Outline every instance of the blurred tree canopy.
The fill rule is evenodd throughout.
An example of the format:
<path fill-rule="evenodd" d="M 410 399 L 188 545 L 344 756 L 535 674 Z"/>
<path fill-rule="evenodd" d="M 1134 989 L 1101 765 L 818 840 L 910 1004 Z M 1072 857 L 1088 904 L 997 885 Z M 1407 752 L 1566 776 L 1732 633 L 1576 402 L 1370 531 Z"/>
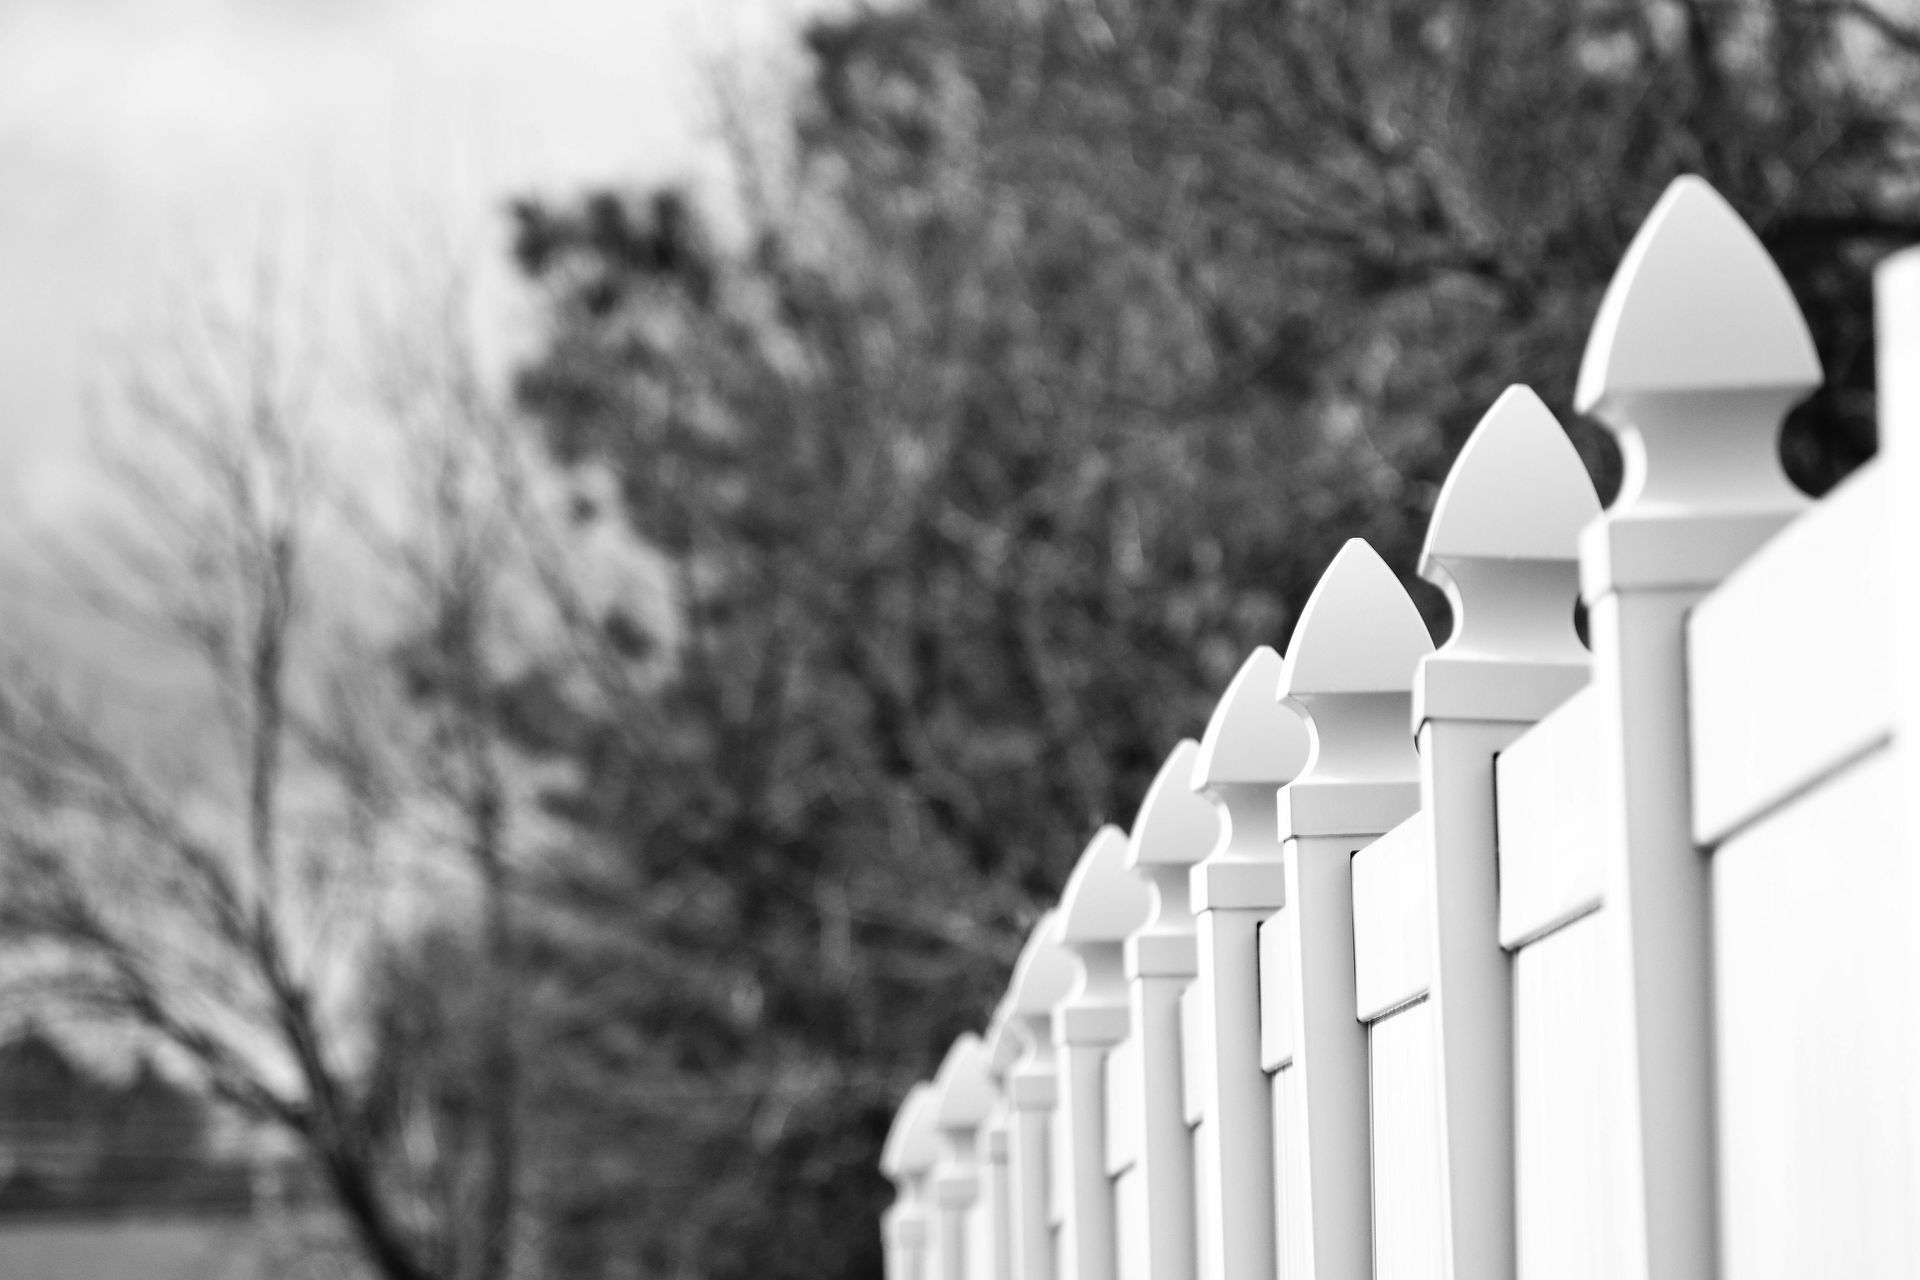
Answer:
<path fill-rule="evenodd" d="M 1783 448 L 1796 479 L 1822 491 L 1873 450 L 1870 265 L 1919 233 L 1914 88 L 1920 38 L 1865 4 L 1774 0 L 1360 0 L 932 0 L 816 26 L 813 76 L 786 152 L 742 157 L 748 234 L 731 238 L 676 191 L 608 191 L 515 207 L 518 261 L 545 298 L 548 334 L 517 395 L 553 458 L 603 482 L 578 502 L 579 523 L 622 522 L 668 566 L 671 607 L 578 615 L 596 696 L 518 687 L 528 741 L 579 766 L 575 784 L 544 799 L 590 838 L 546 873 L 547 917 L 528 944 L 538 972 L 537 1109 L 568 1162 L 539 1181 L 548 1262 L 574 1277 L 664 1273 L 773 1280 L 878 1274 L 879 1143 L 899 1096 L 959 1030 L 983 1023 L 1024 932 L 1101 819 L 1127 821 L 1162 755 L 1203 718 L 1250 647 L 1284 642 L 1308 590 L 1341 540 L 1364 535 L 1408 578 L 1438 482 L 1478 416 L 1506 384 L 1529 382 L 1557 409 L 1607 493 L 1618 463 L 1567 402 L 1597 299 L 1637 225 L 1674 175 L 1701 172 L 1756 226 L 1807 311 L 1830 381 L 1793 419 Z M 1438 629 L 1439 596 L 1410 583 Z"/>

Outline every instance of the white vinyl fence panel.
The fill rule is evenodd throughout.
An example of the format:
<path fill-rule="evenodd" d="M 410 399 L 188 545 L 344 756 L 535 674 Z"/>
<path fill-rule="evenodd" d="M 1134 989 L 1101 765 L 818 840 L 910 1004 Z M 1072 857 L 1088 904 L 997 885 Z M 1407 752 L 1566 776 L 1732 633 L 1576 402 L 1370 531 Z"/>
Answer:
<path fill-rule="evenodd" d="M 1101 828 L 1030 939 L 982 1038 L 966 1034 L 901 1105 L 881 1161 L 898 1194 L 881 1221 L 889 1280 L 1764 1280 L 1827 1275 L 1889 1280 L 1920 1276 L 1920 570 L 1920 252 L 1881 268 L 1877 299 L 1885 454 L 1817 503 L 1792 489 L 1778 465 L 1779 423 L 1821 375 L 1793 296 L 1751 230 L 1700 180 L 1679 179 L 1651 212 L 1600 304 L 1574 399 L 1617 435 L 1628 464 L 1620 496 L 1603 512 L 1562 429 L 1532 391 L 1512 387 L 1487 411 L 1440 493 L 1417 571 L 1447 592 L 1455 625 L 1436 651 L 1393 572 L 1362 542 L 1343 547 L 1312 594 L 1286 654 L 1256 649 L 1224 693 L 1200 740 L 1175 744 L 1128 829 Z M 1576 599 L 1588 610 L 1587 645 L 1572 630 Z"/>

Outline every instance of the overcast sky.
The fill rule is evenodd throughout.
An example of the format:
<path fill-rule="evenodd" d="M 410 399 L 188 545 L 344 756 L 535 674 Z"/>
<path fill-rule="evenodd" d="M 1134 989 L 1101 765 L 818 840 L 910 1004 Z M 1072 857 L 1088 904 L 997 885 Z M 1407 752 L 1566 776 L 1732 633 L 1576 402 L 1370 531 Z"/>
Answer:
<path fill-rule="evenodd" d="M 791 47 L 799 13 L 826 7 L 816 0 L 0 0 L 0 498 L 26 523 L 60 519 L 87 484 L 78 449 L 81 385 L 106 348 L 157 313 L 163 281 L 198 260 L 245 257 L 263 225 L 314 224 L 337 261 L 410 212 L 471 232 L 496 263 L 497 212 L 505 193 L 684 174 L 712 163 L 706 70 L 719 58 L 768 59 Z"/>
<path fill-rule="evenodd" d="M 63 587 L 47 548 L 87 540 L 112 492 L 88 462 L 83 392 L 90 378 L 111 388 L 111 358 L 165 333 L 183 282 L 299 251 L 325 254 L 324 282 L 337 312 L 422 237 L 451 238 L 481 274 L 481 327 L 503 376 L 529 310 L 517 312 L 501 214 L 508 195 L 672 178 L 711 182 L 723 168 L 714 122 L 713 71 L 726 67 L 777 113 L 803 64 L 796 38 L 804 15 L 846 8 L 846 0 L 0 0 L 0 648 L 52 657 L 137 739 L 165 734 L 201 697 L 191 668 L 90 608 Z"/>

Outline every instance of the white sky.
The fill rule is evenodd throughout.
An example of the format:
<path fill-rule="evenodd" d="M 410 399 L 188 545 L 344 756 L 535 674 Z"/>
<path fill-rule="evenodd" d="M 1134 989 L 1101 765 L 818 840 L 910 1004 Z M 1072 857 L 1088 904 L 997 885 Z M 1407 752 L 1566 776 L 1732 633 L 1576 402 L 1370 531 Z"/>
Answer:
<path fill-rule="evenodd" d="M 423 218 L 465 238 L 506 279 L 499 207 L 505 194 L 685 174 L 714 163 L 707 69 L 728 56 L 760 61 L 791 48 L 799 13 L 825 7 L 819 0 L 0 0 L 0 496 L 15 524 L 58 523 L 83 497 L 81 385 L 116 339 L 158 315 L 163 283 L 198 262 L 247 259 L 264 226 L 299 225 L 300 235 L 323 243 L 333 265 L 354 265 L 354 250 Z"/>

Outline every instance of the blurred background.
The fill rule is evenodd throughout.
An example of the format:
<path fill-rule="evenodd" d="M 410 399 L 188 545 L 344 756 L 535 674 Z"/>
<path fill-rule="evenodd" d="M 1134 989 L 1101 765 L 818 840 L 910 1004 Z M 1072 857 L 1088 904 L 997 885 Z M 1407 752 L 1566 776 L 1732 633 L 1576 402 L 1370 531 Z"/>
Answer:
<path fill-rule="evenodd" d="M 1283 645 L 1307 591 L 1344 538 L 1372 539 L 1444 635 L 1445 603 L 1411 573 L 1438 481 L 1480 413 L 1508 383 L 1530 382 L 1560 414 L 1607 495 L 1619 458 L 1566 403 L 1598 297 L 1633 231 L 1672 176 L 1705 175 L 1757 229 L 1808 313 L 1829 381 L 1789 422 L 1782 449 L 1797 482 L 1823 492 L 1874 450 L 1870 267 L 1920 233 L 1920 11 L 1897 0 L 529 0 L 0 0 L 0 1273 L 10 1277 L 808 1280 L 879 1275 L 877 1147 L 901 1095 L 999 996 L 1017 947 L 1099 821 L 1128 822 L 1153 771 L 1257 644 Z"/>

